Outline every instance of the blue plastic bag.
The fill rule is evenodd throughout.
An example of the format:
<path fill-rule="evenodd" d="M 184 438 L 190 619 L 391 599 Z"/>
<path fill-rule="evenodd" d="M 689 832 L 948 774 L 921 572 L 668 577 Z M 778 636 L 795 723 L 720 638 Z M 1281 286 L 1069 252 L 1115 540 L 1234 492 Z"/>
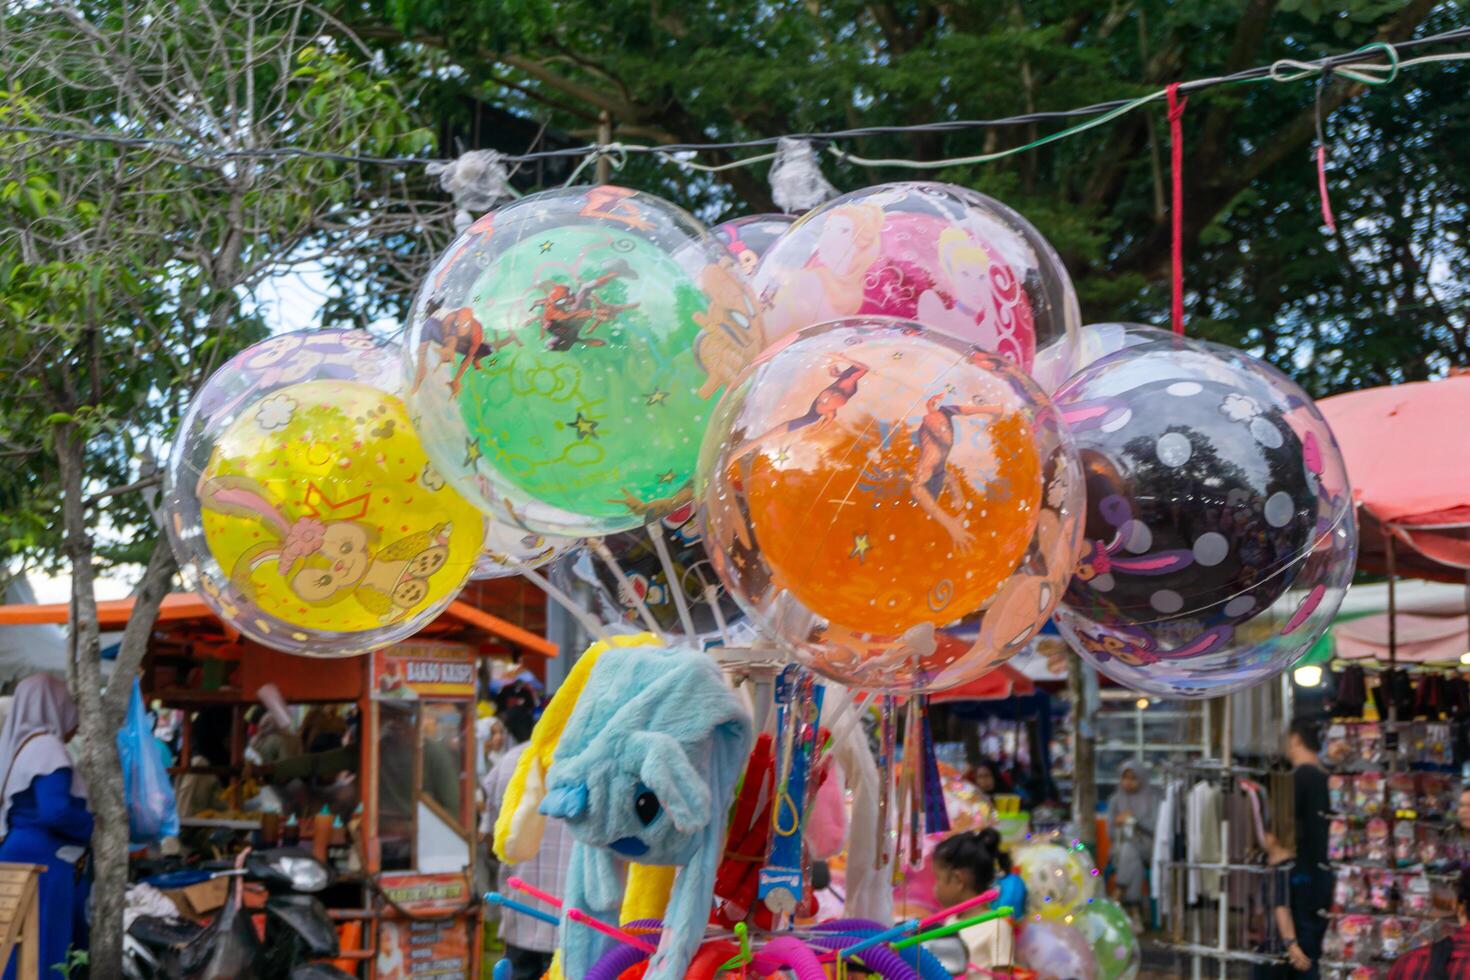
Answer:
<path fill-rule="evenodd" d="M 136 848 L 179 833 L 179 818 L 174 790 L 155 736 L 151 719 L 144 706 L 139 683 L 135 677 L 125 721 L 117 736 L 117 743 L 124 780 L 124 790 L 129 816 L 131 844 Z"/>

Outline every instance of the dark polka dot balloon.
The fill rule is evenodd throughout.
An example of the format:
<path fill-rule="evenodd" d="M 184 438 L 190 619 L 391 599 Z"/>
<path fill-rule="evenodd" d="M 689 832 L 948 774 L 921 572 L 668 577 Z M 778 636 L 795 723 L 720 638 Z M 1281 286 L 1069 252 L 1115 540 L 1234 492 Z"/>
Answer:
<path fill-rule="evenodd" d="M 1056 394 L 1056 401 L 1073 432 L 1084 469 L 1087 503 L 1083 544 L 1074 577 L 1057 612 L 1057 622 L 1074 649 L 1113 679 L 1137 690 L 1164 696 L 1213 696 L 1253 685 L 1287 668 L 1329 623 L 1351 576 L 1356 541 L 1346 474 L 1331 432 L 1311 401 L 1294 383 L 1265 364 L 1229 348 L 1180 338 L 1152 337 L 1100 359 L 1069 380 Z"/>

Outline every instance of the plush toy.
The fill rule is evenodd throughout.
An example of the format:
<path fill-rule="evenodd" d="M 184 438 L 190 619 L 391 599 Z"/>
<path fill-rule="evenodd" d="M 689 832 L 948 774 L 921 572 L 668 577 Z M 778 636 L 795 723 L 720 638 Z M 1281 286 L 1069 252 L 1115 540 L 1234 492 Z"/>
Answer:
<path fill-rule="evenodd" d="M 631 645 L 599 660 L 589 670 L 545 775 L 545 794 L 539 812 L 564 820 L 574 840 L 564 891 L 565 905 L 613 923 L 624 891 L 619 861 L 681 867 L 672 889 L 660 946 L 646 975 L 649 980 L 681 979 L 704 936 L 716 871 L 724 849 L 727 816 L 734 787 L 753 744 L 752 722 L 741 698 L 730 688 L 716 663 L 700 650 Z M 586 976 L 609 942 L 599 933 L 564 919 L 561 928 L 561 967 L 568 977 Z"/>

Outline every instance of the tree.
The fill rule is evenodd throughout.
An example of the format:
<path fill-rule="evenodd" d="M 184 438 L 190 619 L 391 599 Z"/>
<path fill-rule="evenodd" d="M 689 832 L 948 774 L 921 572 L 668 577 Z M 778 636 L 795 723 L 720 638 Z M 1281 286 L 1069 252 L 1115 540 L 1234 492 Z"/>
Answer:
<path fill-rule="evenodd" d="M 340 0 L 339 15 L 382 53 L 398 74 L 426 82 L 417 108 L 436 122 L 457 116 L 466 97 L 520 110 L 589 140 L 606 112 L 616 139 L 660 143 L 742 140 L 788 133 L 1006 116 L 1141 95 L 1171 81 L 1219 75 L 1285 57 L 1312 58 L 1380 40 L 1398 41 L 1459 26 L 1458 5 L 1440 0 L 1116 0 L 1044 0 L 1037 2 L 778 0 L 755 7 L 733 0 L 684 3 L 572 0 L 493 0 L 468 6 L 443 0 Z M 1470 256 L 1464 231 L 1467 180 L 1465 66 L 1437 66 L 1406 75 L 1377 95 L 1340 76 L 1323 87 L 1321 102 L 1337 152 L 1330 176 L 1344 225 L 1337 236 L 1319 227 L 1312 161 L 1316 114 L 1312 82 L 1222 87 L 1191 95 L 1185 119 L 1185 229 L 1191 332 L 1256 350 L 1319 392 L 1419 376 L 1466 360 L 1467 307 L 1461 272 Z M 827 174 L 841 190 L 894 179 L 942 179 L 977 187 L 1018 207 L 1059 247 L 1079 289 L 1086 320 L 1168 318 L 1167 130 L 1160 105 L 1085 134 L 995 163 L 922 172 L 828 162 Z M 698 177 L 647 158 L 631 158 L 616 180 L 668 196 L 710 218 L 773 209 L 762 166 Z M 860 156 L 936 160 L 1019 146 L 1059 127 L 1030 124 L 950 133 L 874 134 L 842 145 Z M 706 162 L 725 162 L 756 150 L 712 153 Z"/>
<path fill-rule="evenodd" d="M 160 453 L 194 389 L 232 352 L 265 332 L 251 292 L 267 278 L 314 266 L 375 276 L 357 289 L 390 291 L 415 278 L 418 252 L 401 247 L 420 225 L 444 216 L 419 210 L 392 171 L 337 156 L 414 155 L 427 144 L 402 111 L 403 98 L 340 29 L 331 35 L 312 6 L 298 0 L 100 0 L 83 6 L 47 2 L 6 6 L 0 29 L 0 433 L 3 557 L 71 572 L 73 609 L 69 682 L 81 709 L 82 764 L 96 815 L 91 970 L 95 977 L 120 976 L 128 826 L 116 743 L 135 672 L 146 649 L 158 607 L 174 580 L 174 560 L 139 491 L 157 482 L 142 460 Z M 104 690 L 94 588 L 96 571 L 119 562 L 144 565 L 111 682 Z M 371 305 L 339 295 L 339 309 Z"/>

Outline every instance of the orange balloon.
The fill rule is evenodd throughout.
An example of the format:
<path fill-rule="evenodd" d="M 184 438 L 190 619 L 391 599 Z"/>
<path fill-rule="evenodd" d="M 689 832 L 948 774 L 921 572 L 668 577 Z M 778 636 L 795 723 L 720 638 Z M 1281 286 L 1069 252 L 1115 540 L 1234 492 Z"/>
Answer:
<path fill-rule="evenodd" d="M 1038 516 L 1042 484 L 1040 463 L 1027 419 L 998 404 L 970 403 L 953 412 L 935 401 L 914 420 L 889 421 L 855 413 L 804 440 L 804 449 L 819 452 L 819 466 L 790 466 L 790 451 L 769 441 L 754 454 L 745 488 L 750 524 L 763 549 L 775 584 L 827 619 L 876 633 L 897 634 L 919 622 L 948 623 L 980 609 L 1012 574 L 1030 542 Z M 983 425 L 996 465 L 990 477 L 950 467 L 945 458 L 961 425 Z"/>
<path fill-rule="evenodd" d="M 1002 359 L 904 320 L 850 318 L 811 327 L 766 350 L 717 408 L 701 454 L 700 487 L 711 563 L 726 588 L 762 631 L 814 671 L 857 687 L 903 691 L 942 690 L 978 676 L 1023 649 L 1049 617 L 1075 566 L 1082 508 L 1081 468 L 1055 409 L 1031 380 Z"/>

